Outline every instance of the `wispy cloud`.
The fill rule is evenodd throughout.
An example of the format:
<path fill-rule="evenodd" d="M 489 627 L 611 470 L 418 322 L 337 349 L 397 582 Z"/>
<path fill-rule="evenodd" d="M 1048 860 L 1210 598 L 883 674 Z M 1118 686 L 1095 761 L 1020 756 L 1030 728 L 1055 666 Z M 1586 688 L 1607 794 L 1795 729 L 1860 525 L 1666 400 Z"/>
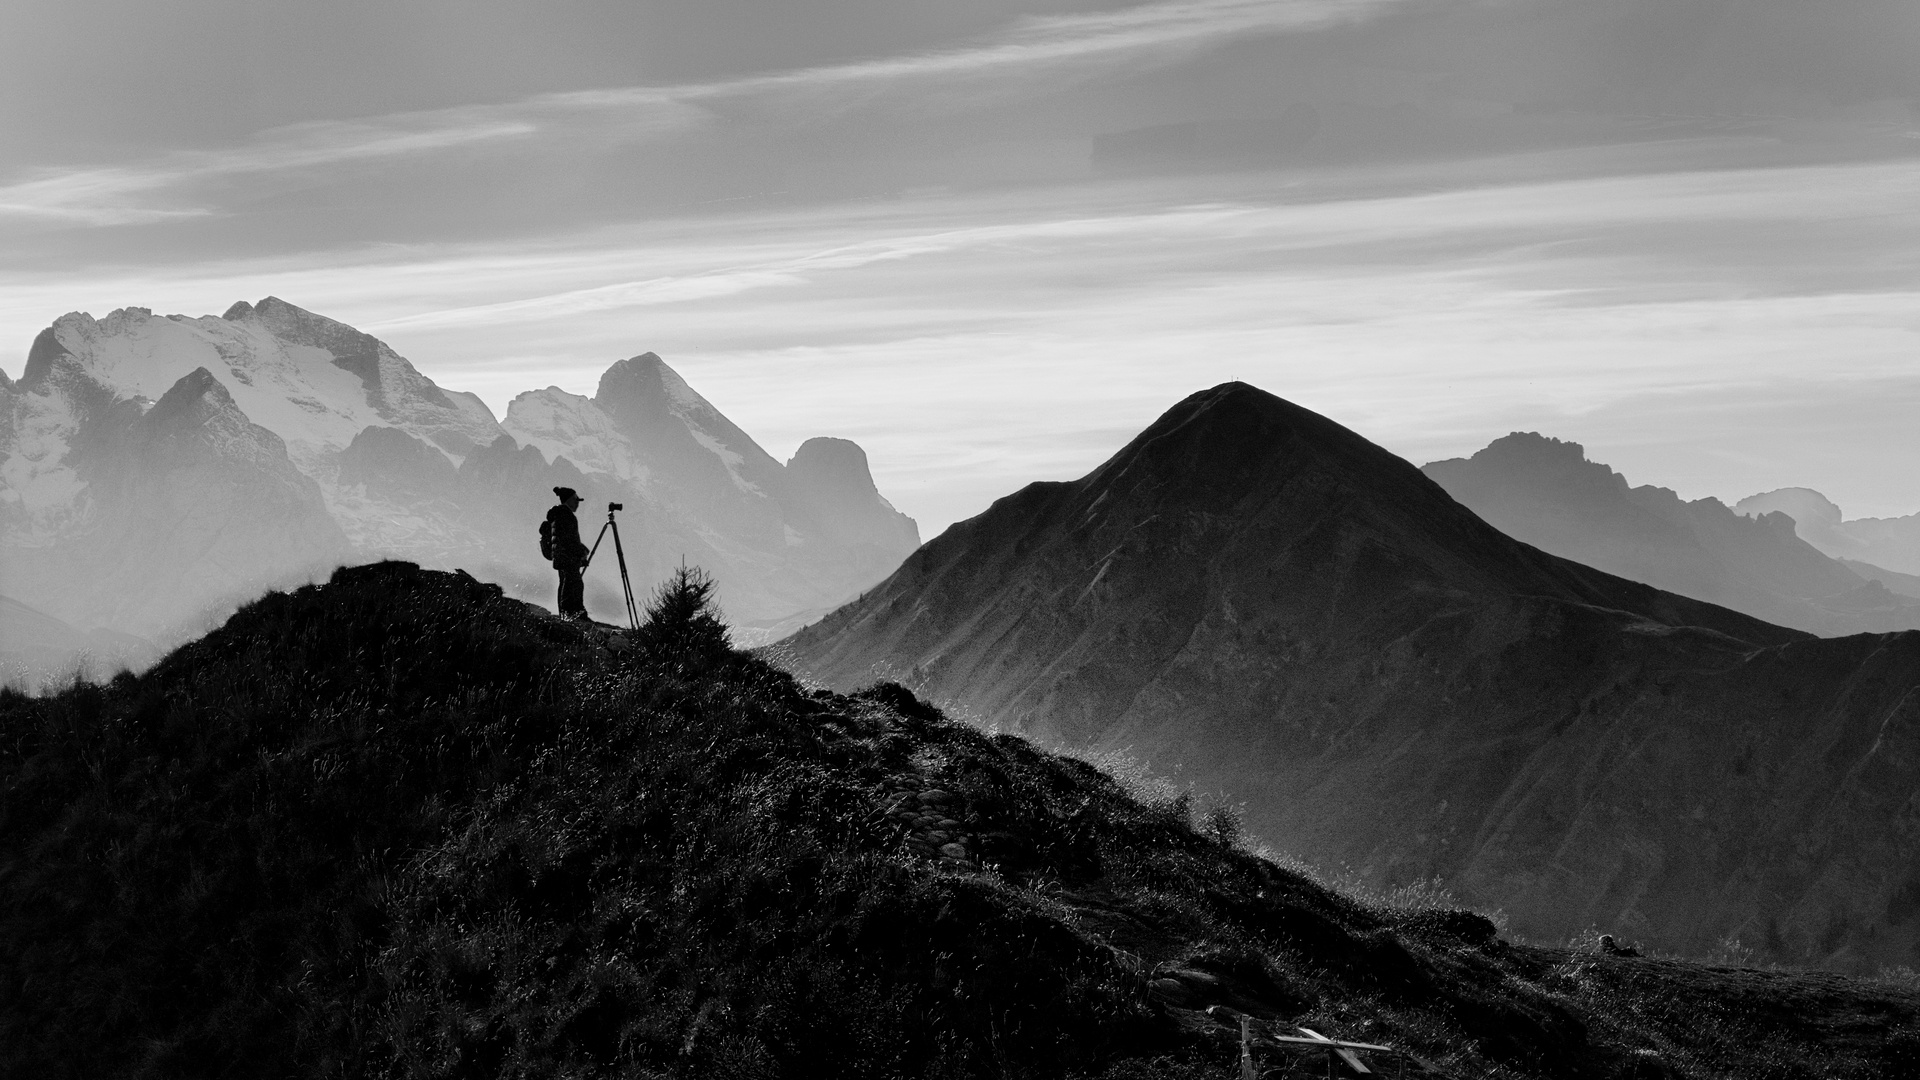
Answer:
<path fill-rule="evenodd" d="M 1106 238 L 1138 242 L 1150 234 L 1190 239 L 1215 234 L 1222 219 L 1250 216 L 1254 209 L 1243 206 L 1207 206 L 972 226 L 903 233 L 815 250 L 774 253 L 689 273 L 665 275 L 487 303 L 430 310 L 377 322 L 366 329 L 388 331 L 526 323 L 625 308 L 678 304 L 731 296 L 757 289 L 808 285 L 831 272 L 859 270 L 875 264 L 950 254 L 967 249 L 1009 244 L 1083 244 Z"/>
<path fill-rule="evenodd" d="M 1421 0 L 1165 0 L 1123 10 L 1025 20 L 995 39 L 960 48 L 711 82 L 546 94 L 500 104 L 410 112 L 354 121 L 327 121 L 270 129 L 239 146 L 173 153 L 129 164 L 86 168 L 40 168 L 0 188 L 0 215 L 92 226 L 121 225 L 209 215 L 217 210 L 205 189 L 238 179 L 355 166 L 459 150 L 544 144 L 543 139 L 582 140 L 600 144 L 648 139 L 697 126 L 728 106 L 828 114 L 881 101 L 924 107 L 972 103 L 1129 68 L 1168 62 L 1220 43 L 1255 35 L 1308 31 L 1374 17 Z M 928 93 L 940 86 L 963 93 Z"/>
<path fill-rule="evenodd" d="M 212 214 L 205 205 L 168 205 L 151 201 L 175 190 L 244 177 L 359 164 L 525 138 L 553 129 L 568 110 L 537 99 L 514 107 L 476 107 L 398 114 L 364 121 L 311 123 L 272 129 L 243 146 L 217 150 L 177 152 L 136 164 L 78 169 L 40 169 L 24 180 L 0 188 L 0 213 L 100 226 L 131 224 Z M 665 103 L 645 116 L 647 133 L 660 132 L 685 121 L 693 110 Z"/>
<path fill-rule="evenodd" d="M 15 370 L 36 330 L 68 307 L 208 311 L 270 292 L 379 334 L 446 387 L 476 391 L 497 408 L 536 385 L 587 392 L 612 359 L 656 349 L 776 454 L 820 433 L 860 439 L 888 496 L 935 529 L 1036 477 L 1064 478 L 1091 466 L 1175 399 L 1211 382 L 1241 378 L 1315 408 L 1418 461 L 1465 453 L 1514 428 L 1578 439 L 1635 480 L 1736 498 L 1790 481 L 1820 488 L 1857 514 L 1913 512 L 1911 416 L 1890 406 L 1920 394 L 1912 363 L 1920 298 L 1919 162 L 1889 161 L 1786 169 L 1721 169 L 1454 186 L 1416 176 L 1338 175 L 1278 188 L 1269 176 L 1209 187 L 1205 201 L 1180 179 L 1049 192 L 1005 191 L 633 225 L 512 244 L 372 249 L 229 264 L 0 276 L 0 353 Z"/>
<path fill-rule="evenodd" d="M 824 94 L 911 81 L 1017 77 L 1054 79 L 1177 58 L 1224 41 L 1259 35 L 1314 30 L 1374 18 L 1390 10 L 1409 6 L 1416 0 L 1168 0 L 1120 10 L 1024 20 L 1000 40 L 970 48 L 924 53 L 854 64 L 817 68 L 686 88 L 689 98 L 721 98 L 798 91 Z"/>

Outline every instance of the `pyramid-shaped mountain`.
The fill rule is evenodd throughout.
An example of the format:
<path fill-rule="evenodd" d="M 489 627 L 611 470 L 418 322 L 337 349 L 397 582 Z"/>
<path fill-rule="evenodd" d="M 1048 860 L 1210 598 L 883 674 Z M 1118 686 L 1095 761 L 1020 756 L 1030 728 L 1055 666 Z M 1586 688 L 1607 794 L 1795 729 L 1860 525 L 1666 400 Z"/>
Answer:
<path fill-rule="evenodd" d="M 1844 967 L 1910 962 L 1920 941 L 1912 866 L 1920 845 L 1904 828 L 1920 740 L 1920 633 L 1824 640 L 1584 567 L 1509 538 L 1470 513 L 1413 466 L 1329 420 L 1238 382 L 1188 397 L 1084 479 L 1031 485 L 928 543 L 878 588 L 783 645 L 795 666 L 840 686 L 893 677 L 982 723 L 1093 751 L 1124 751 L 1202 788 L 1246 801 L 1249 826 L 1307 860 L 1384 888 L 1438 878 L 1472 901 L 1505 909 L 1518 932 L 1552 939 L 1595 926 L 1696 953 L 1727 945 Z"/>

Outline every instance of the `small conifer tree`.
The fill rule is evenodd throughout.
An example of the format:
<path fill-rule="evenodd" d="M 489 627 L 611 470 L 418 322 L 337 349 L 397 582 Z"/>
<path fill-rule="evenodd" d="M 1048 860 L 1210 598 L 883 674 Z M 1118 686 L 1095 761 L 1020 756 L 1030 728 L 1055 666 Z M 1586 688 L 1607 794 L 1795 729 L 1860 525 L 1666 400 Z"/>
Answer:
<path fill-rule="evenodd" d="M 716 584 L 711 575 L 700 567 L 683 565 L 658 587 L 648 602 L 639 634 L 642 643 L 653 653 L 717 658 L 731 652 L 728 629 L 716 612 L 714 593 Z"/>

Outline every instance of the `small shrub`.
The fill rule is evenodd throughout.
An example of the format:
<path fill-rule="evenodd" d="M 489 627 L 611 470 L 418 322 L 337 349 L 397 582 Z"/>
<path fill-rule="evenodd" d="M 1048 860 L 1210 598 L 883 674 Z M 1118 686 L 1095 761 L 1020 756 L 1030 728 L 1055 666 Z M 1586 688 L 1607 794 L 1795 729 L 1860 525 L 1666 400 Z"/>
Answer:
<path fill-rule="evenodd" d="M 682 566 L 658 587 L 646 606 L 645 617 L 638 632 L 639 639 L 653 654 L 708 659 L 724 658 L 732 652 L 728 629 L 716 611 L 715 582 L 711 575 L 698 566 Z"/>
<path fill-rule="evenodd" d="M 1225 847 L 1233 847 L 1237 845 L 1242 834 L 1243 824 L 1243 809 L 1238 805 L 1224 803 L 1207 808 L 1203 816 L 1204 832 L 1215 842 Z"/>

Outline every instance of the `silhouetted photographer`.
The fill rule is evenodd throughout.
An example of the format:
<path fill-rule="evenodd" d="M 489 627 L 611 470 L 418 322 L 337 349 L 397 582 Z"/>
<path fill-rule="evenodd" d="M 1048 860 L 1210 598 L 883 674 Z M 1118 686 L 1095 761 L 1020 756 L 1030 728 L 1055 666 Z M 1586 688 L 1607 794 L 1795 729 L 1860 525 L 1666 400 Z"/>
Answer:
<path fill-rule="evenodd" d="M 553 490 L 560 504 L 549 509 L 541 529 L 542 555 L 549 559 L 559 576 L 558 599 L 559 613 L 564 617 L 586 619 L 583 576 L 590 552 L 581 539 L 576 513 L 582 499 L 572 488 L 556 486 Z"/>

